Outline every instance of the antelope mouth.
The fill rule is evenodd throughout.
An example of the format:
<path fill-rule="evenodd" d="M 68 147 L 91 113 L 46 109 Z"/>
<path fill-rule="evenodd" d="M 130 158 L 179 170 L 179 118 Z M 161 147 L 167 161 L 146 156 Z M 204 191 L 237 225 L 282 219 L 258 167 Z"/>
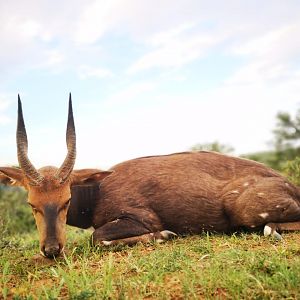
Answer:
<path fill-rule="evenodd" d="M 59 256 L 63 253 L 64 247 L 59 244 L 55 245 L 43 246 L 40 251 L 41 255 L 49 259 L 53 259 Z"/>

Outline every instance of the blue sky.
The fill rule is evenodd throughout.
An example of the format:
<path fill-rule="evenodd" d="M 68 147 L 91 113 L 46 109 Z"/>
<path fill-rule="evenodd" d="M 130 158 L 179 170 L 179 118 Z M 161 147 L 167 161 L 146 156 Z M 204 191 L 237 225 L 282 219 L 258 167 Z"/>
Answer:
<path fill-rule="evenodd" d="M 278 111 L 287 111 L 293 114 L 300 108 L 300 2 L 288 0 L 282 1 L 251 1 L 151 0 L 105 0 L 52 1 L 30 0 L 20 1 L 0 1 L 0 135 L 0 165 L 17 164 L 15 140 L 17 93 L 21 95 L 29 142 L 29 155 L 32 162 L 38 167 L 45 165 L 60 165 L 66 155 L 65 136 L 68 93 L 72 91 L 74 114 L 77 133 L 78 153 L 76 167 L 94 167 L 107 168 L 121 161 L 139 156 L 171 153 L 186 150 L 195 144 L 218 141 L 233 146 L 236 154 L 240 154 L 269 149 L 268 143 L 271 139 Z"/>

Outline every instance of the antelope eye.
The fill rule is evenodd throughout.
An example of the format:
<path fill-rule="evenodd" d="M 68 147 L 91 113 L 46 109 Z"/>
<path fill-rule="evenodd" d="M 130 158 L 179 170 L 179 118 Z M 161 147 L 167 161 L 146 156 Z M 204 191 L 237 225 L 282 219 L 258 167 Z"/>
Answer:
<path fill-rule="evenodd" d="M 70 199 L 63 205 L 63 209 L 69 208 L 68 207 L 70 203 Z"/>

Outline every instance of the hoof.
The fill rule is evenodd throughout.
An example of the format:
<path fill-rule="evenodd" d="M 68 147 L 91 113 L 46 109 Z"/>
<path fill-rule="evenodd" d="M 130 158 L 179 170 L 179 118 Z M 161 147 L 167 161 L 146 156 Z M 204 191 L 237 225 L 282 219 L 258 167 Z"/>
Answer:
<path fill-rule="evenodd" d="M 270 226 L 266 225 L 265 224 L 264 231 L 264 236 L 266 237 L 270 235 L 271 235 L 272 231 L 272 228 Z"/>
<path fill-rule="evenodd" d="M 105 246 L 110 246 L 112 243 L 112 241 L 101 241 L 101 244 Z"/>
<path fill-rule="evenodd" d="M 177 234 L 171 231 L 167 230 L 162 230 L 164 231 L 160 231 L 161 236 L 165 239 L 171 239 L 177 237 Z"/>
<path fill-rule="evenodd" d="M 275 230 L 273 233 L 273 237 L 277 240 L 279 240 L 279 241 L 283 239 L 281 235 Z"/>
<path fill-rule="evenodd" d="M 277 240 L 282 240 L 282 236 L 274 229 L 270 226 L 269 225 L 265 225 L 264 230 L 264 236 L 266 237 L 271 235 L 271 236 Z"/>

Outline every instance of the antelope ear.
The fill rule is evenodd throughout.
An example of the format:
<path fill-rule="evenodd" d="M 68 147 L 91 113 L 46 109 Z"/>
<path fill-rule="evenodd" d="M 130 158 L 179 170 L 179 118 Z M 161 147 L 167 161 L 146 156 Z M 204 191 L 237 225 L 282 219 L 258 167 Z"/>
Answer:
<path fill-rule="evenodd" d="M 79 170 L 73 170 L 71 174 L 71 176 L 72 184 L 76 185 L 81 184 L 86 184 L 100 182 L 106 177 L 112 174 L 114 172 L 112 171 L 102 171 L 98 169 L 81 169 Z"/>
<path fill-rule="evenodd" d="M 8 185 L 12 185 L 16 186 L 20 185 L 23 186 L 24 179 L 24 175 L 22 170 L 18 168 L 12 167 L 0 167 L 0 183 Z"/>

